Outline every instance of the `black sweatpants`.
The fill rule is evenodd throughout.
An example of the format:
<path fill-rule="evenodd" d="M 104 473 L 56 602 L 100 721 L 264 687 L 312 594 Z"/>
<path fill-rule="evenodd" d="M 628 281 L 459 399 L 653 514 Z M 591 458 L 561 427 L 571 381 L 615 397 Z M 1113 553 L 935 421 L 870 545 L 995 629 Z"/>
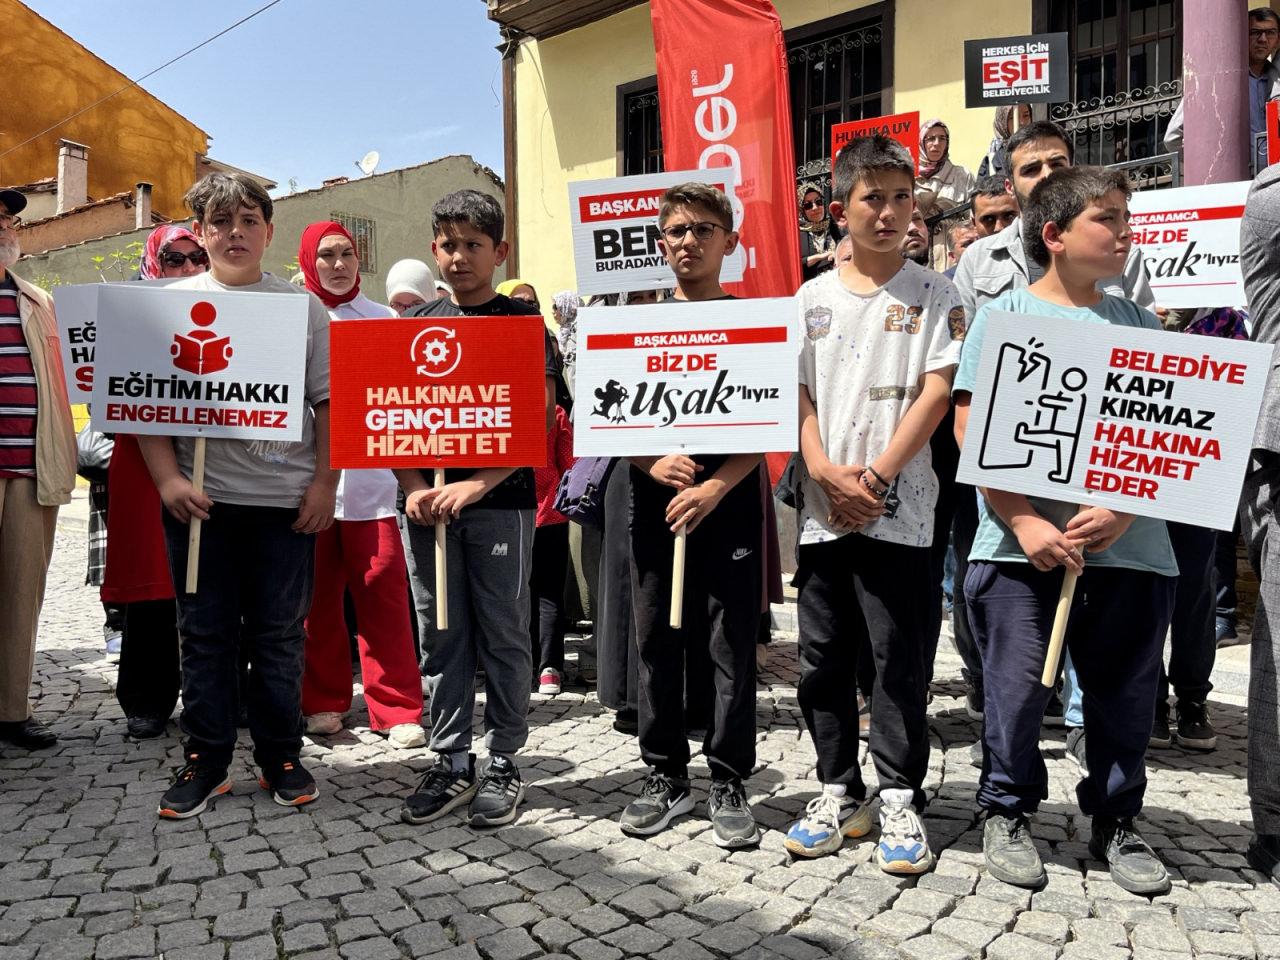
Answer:
<path fill-rule="evenodd" d="M 933 540 L 929 549 L 930 567 L 929 591 L 930 613 L 925 652 L 926 683 L 931 682 L 943 617 L 942 609 L 944 568 L 957 501 L 962 492 L 954 482 L 960 455 L 954 435 L 954 411 L 949 407 L 947 413 L 930 438 L 931 462 L 939 487 L 938 497 L 935 506 Z"/>
<path fill-rule="evenodd" d="M 534 676 L 535 682 L 542 671 L 550 668 L 562 673 L 564 668 L 565 619 L 563 609 L 565 586 L 569 557 L 569 523 L 557 523 L 537 527 L 533 539 L 531 574 L 531 611 L 530 624 L 531 646 L 535 667 Z"/>
<path fill-rule="evenodd" d="M 905 546 L 850 533 L 832 541 L 800 546 L 797 577 L 800 660 L 799 702 L 816 749 L 818 779 L 825 784 L 846 784 L 850 795 L 860 800 L 867 794 L 858 767 L 858 715 L 854 686 L 858 645 L 868 642 L 876 668 L 871 702 L 870 750 L 882 787 L 911 789 L 917 809 L 923 810 L 926 798 L 921 788 L 927 771 L 929 747 L 926 713 L 927 684 L 925 657 L 928 631 L 936 618 L 921 596 L 929 596 L 930 548 Z"/>
<path fill-rule="evenodd" d="M 663 517 L 674 490 L 659 485 L 646 474 L 632 466 L 631 565 L 632 595 L 639 659 L 639 740 L 643 762 L 670 776 L 686 777 L 690 753 L 686 730 L 685 685 L 690 680 L 689 700 L 696 700 L 695 680 L 686 669 L 686 646 L 691 648 L 690 661 L 696 662 L 694 647 L 702 647 L 713 667 L 714 700 L 702 748 L 714 779 L 729 780 L 749 777 L 755 762 L 755 650 L 760 618 L 762 563 L 761 503 L 754 472 L 733 488 L 687 538 L 682 629 L 669 627 L 674 537 Z"/>
<path fill-rule="evenodd" d="M 631 504 L 630 466 L 621 460 L 609 474 L 604 493 L 604 526 L 602 531 L 599 570 L 598 608 L 594 613 L 597 654 L 597 691 L 601 704 L 615 710 L 638 710 L 638 683 L 636 638 L 631 596 L 631 569 L 629 531 Z"/>
<path fill-rule="evenodd" d="M 177 607 L 174 599 L 131 602 L 123 606 L 122 639 L 116 691 L 117 699 L 126 717 L 147 717 L 168 719 L 176 705 L 181 686 L 179 636 L 177 624 Z"/>
<path fill-rule="evenodd" d="M 1157 694 L 1157 700 L 1167 701 L 1171 684 L 1179 700 L 1204 702 L 1212 689 L 1210 678 L 1216 657 L 1215 613 L 1217 571 L 1215 562 L 1219 530 L 1168 521 L 1167 528 L 1179 570 L 1170 633 L 1170 654 L 1167 673 L 1162 663 Z"/>

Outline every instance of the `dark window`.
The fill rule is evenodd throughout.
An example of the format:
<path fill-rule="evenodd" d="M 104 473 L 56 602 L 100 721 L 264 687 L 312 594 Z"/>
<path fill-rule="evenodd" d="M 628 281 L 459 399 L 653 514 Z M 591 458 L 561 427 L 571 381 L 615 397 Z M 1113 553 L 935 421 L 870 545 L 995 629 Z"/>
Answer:
<path fill-rule="evenodd" d="M 1049 117 L 1062 124 L 1073 138 L 1078 163 L 1103 164 L 1134 163 L 1140 181 L 1144 176 L 1139 161 L 1167 153 L 1161 142 L 1181 94 L 1181 0 L 1048 0 L 1047 29 L 1051 32 L 1067 31 L 1071 48 L 1072 101 L 1050 106 Z"/>
<path fill-rule="evenodd" d="M 839 122 L 881 116 L 891 73 L 891 41 L 886 35 L 884 5 L 788 31 L 787 39 L 796 180 L 829 181 L 830 128 Z M 618 87 L 619 135 L 619 168 L 624 176 L 663 170 L 656 76 Z"/>

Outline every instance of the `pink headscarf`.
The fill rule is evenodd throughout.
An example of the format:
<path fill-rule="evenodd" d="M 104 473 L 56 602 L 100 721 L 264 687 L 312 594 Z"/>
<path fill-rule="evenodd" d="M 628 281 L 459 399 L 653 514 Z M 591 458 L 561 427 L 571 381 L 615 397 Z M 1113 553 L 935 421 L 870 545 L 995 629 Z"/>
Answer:
<path fill-rule="evenodd" d="M 189 240 L 199 246 L 199 242 L 195 235 L 187 228 L 177 224 L 167 224 L 156 228 L 149 234 L 144 245 L 144 254 L 140 268 L 141 279 L 159 279 L 164 276 L 160 258 L 171 243 L 180 239 Z"/>
<path fill-rule="evenodd" d="M 920 166 L 918 174 L 918 179 L 927 179 L 933 176 L 948 162 L 949 154 L 949 127 L 940 119 L 934 118 L 921 125 L 919 147 Z M 925 148 L 925 138 L 930 130 L 935 127 L 940 127 L 948 134 L 948 143 L 942 155 L 936 163 L 929 161 Z"/>

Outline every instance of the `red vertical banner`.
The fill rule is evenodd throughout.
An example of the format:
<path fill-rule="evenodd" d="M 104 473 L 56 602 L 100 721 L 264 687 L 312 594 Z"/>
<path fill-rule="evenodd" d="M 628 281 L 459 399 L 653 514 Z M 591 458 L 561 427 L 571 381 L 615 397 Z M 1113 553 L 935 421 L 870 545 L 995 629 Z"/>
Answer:
<path fill-rule="evenodd" d="M 1269 100 L 1266 106 L 1267 154 L 1267 166 L 1280 162 L 1280 100 Z"/>
<path fill-rule="evenodd" d="M 725 286 L 737 295 L 748 297 L 791 297 L 802 283 L 798 238 L 796 188 L 786 50 L 780 20 L 770 0 L 651 0 L 651 12 L 655 41 L 665 169 L 728 168 L 736 187 L 735 220 L 747 258 L 742 282 Z"/>

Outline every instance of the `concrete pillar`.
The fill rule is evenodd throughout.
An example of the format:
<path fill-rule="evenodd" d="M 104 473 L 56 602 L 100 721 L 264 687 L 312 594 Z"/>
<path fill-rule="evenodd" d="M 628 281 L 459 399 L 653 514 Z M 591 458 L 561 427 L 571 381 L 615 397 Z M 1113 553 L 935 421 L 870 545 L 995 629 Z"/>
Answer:
<path fill-rule="evenodd" d="M 1183 40 L 1184 184 L 1191 185 L 1248 180 L 1250 150 L 1248 89 L 1247 0 L 1183 0 Z"/>
<path fill-rule="evenodd" d="M 135 203 L 135 227 L 140 228 L 152 226 L 152 196 L 153 186 L 150 182 L 140 181 L 136 184 Z"/>
<path fill-rule="evenodd" d="M 83 204 L 87 201 L 87 154 L 90 147 L 64 139 L 60 140 L 57 173 L 56 214 L 60 214 Z"/>

